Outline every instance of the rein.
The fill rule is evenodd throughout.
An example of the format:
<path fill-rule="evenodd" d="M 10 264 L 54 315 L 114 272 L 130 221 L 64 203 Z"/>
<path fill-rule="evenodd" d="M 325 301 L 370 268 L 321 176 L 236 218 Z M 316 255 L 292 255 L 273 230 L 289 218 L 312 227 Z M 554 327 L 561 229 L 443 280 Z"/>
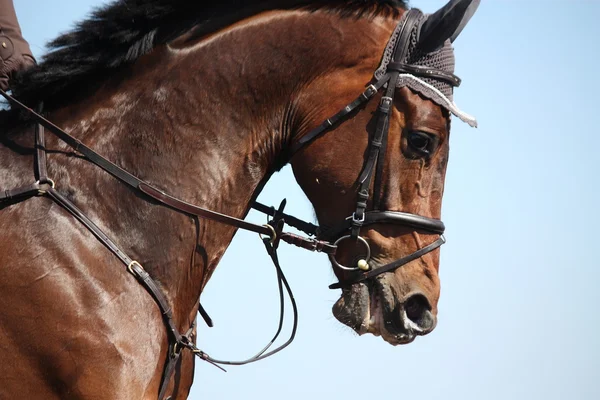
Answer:
<path fill-rule="evenodd" d="M 369 144 L 368 155 L 358 180 L 359 186 L 355 212 L 338 226 L 324 231 L 318 226 L 283 213 L 285 199 L 277 209 L 254 202 L 251 207 L 271 217 L 267 224 L 259 225 L 198 206 L 172 196 L 116 165 L 41 115 L 25 105 L 1 89 L 0 94 L 14 106 L 26 112 L 37 122 L 35 132 L 35 173 L 37 180 L 32 184 L 9 190 L 0 191 L 0 203 L 16 203 L 34 196 L 47 196 L 65 209 L 89 229 L 93 235 L 121 260 L 128 270 L 153 298 L 161 311 L 168 335 L 169 351 L 161 382 L 158 400 L 162 400 L 183 349 L 188 349 L 200 358 L 222 369 L 218 364 L 241 365 L 258 361 L 279 352 L 293 341 L 297 330 L 298 314 L 294 296 L 279 264 L 277 250 L 281 241 L 309 250 L 326 253 L 336 268 L 353 272 L 353 276 L 331 285 L 330 289 L 344 288 L 396 269 L 440 247 L 445 241 L 443 234 L 445 228 L 442 221 L 406 212 L 367 210 L 371 183 L 374 187 L 373 204 L 378 205 L 390 119 L 396 86 L 400 73 L 444 80 L 457 87 L 461 80 L 453 74 L 431 68 L 425 68 L 401 63 L 409 48 L 409 37 L 422 13 L 411 8 L 401 20 L 397 28 L 399 32 L 397 40 L 388 44 L 393 52 L 393 57 L 383 77 L 368 86 L 360 96 L 298 141 L 289 151 L 292 156 L 307 146 L 358 108 L 368 102 L 384 87 L 385 91 L 377 110 L 378 117 L 375 131 Z M 276 270 L 279 290 L 280 310 L 278 329 L 266 347 L 253 357 L 243 361 L 226 361 L 215 359 L 196 347 L 192 339 L 195 321 L 184 335 L 177 330 L 168 301 L 157 284 L 138 262 L 131 258 L 73 203 L 56 190 L 56 182 L 47 176 L 45 137 L 44 127 L 86 159 L 148 198 L 176 211 L 192 216 L 212 220 L 259 234 Z M 363 226 L 380 223 L 392 223 L 439 235 L 436 241 L 404 257 L 385 265 L 374 268 L 369 265 L 370 249 L 368 242 L 359 235 Z M 354 267 L 341 265 L 335 258 L 338 243 L 348 240 L 365 247 L 367 256 Z M 284 318 L 284 288 L 291 302 L 294 319 L 289 339 L 277 348 L 268 351 L 281 332 Z M 285 223 L 306 233 L 309 238 L 283 231 Z M 212 327 L 212 322 L 199 302 L 198 310 L 208 325 Z M 338 238 L 334 243 L 318 239 L 323 237 Z"/>

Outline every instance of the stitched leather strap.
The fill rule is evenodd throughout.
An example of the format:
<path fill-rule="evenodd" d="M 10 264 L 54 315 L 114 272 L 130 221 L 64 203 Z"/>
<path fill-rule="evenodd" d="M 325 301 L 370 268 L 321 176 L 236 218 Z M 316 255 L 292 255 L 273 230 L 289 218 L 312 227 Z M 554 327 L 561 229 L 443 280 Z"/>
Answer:
<path fill-rule="evenodd" d="M 457 87 L 461 85 L 461 79 L 457 76 L 451 73 L 441 70 L 423 66 L 406 64 L 399 62 L 390 62 L 387 66 L 388 71 L 396 71 L 402 73 L 408 73 L 412 75 L 435 79 L 444 81 L 448 83 L 452 86 Z"/>
<path fill-rule="evenodd" d="M 286 224 L 302 231 L 309 235 L 319 235 L 319 227 L 313 224 L 302 220 L 288 214 L 283 213 L 282 216 Z M 255 201 L 251 207 L 269 216 L 275 216 L 277 211 L 273 206 L 267 206 L 263 204 Z"/>
<path fill-rule="evenodd" d="M 373 206 L 378 207 L 382 181 L 383 170 L 389 127 L 389 123 L 392 111 L 397 82 L 399 77 L 399 71 L 387 71 L 385 77 L 387 85 L 385 94 L 381 99 L 377 112 L 378 117 L 374 133 L 369 145 L 369 153 L 363 169 L 359 178 L 359 186 L 356 209 L 351 219 L 350 236 L 355 239 L 359 237 L 360 229 L 363 225 L 368 202 L 371 183 L 375 179 L 373 190 L 374 196 Z M 393 55 L 393 61 L 403 59 L 408 49 L 408 37 L 422 12 L 412 9 L 407 12 L 407 16 L 402 21 L 402 25 Z"/>
<path fill-rule="evenodd" d="M 376 94 L 383 85 L 387 82 L 388 76 L 385 76 L 373 85 L 369 85 L 363 93 L 337 113 L 331 117 L 327 119 L 319 126 L 300 138 L 296 144 L 292 145 L 289 151 L 290 155 L 290 158 L 300 150 L 305 147 L 330 128 L 341 121 L 346 116 L 357 109 L 357 108 L 366 103 Z"/>
<path fill-rule="evenodd" d="M 314 239 L 309 239 L 287 232 L 285 232 L 280 235 L 280 239 L 287 243 L 300 247 L 307 250 L 312 251 L 322 252 L 328 254 L 335 254 L 338 247 L 328 242 Z"/>
<path fill-rule="evenodd" d="M 50 188 L 50 184 L 36 182 L 32 184 L 20 187 L 13 189 L 8 189 L 0 192 L 0 203 L 4 202 L 8 202 L 34 196 L 38 196 L 43 194 Z"/>
<path fill-rule="evenodd" d="M 445 225 L 441 220 L 425 217 L 418 215 L 409 213 L 393 211 L 370 211 L 365 213 L 365 217 L 362 223 L 363 226 L 382 223 L 389 224 L 397 224 L 432 233 L 439 234 L 443 234 L 445 230 Z M 342 233 L 348 230 L 352 225 L 352 219 L 348 218 L 341 224 L 329 229 L 323 230 L 322 237 L 329 238 L 337 237 Z"/>
<path fill-rule="evenodd" d="M 103 231 L 69 200 L 62 195 L 52 187 L 46 191 L 50 198 L 63 207 L 76 218 L 103 244 L 125 264 L 128 270 L 137 280 L 151 295 L 158 306 L 166 326 L 169 343 L 169 352 L 161 383 L 159 399 L 163 399 L 164 395 L 172 374 L 179 358 L 179 354 L 175 348 L 181 343 L 182 337 L 176 327 L 172 317 L 172 310 L 166 298 L 156 283 L 140 264 L 134 261 L 113 242 Z"/>
<path fill-rule="evenodd" d="M 190 204 L 182 200 L 176 198 L 140 180 L 137 186 L 139 190 L 150 197 L 171 208 L 189 214 L 213 220 L 222 223 L 235 226 L 239 228 L 270 236 L 272 235 L 272 230 L 264 226 L 255 224 L 233 217 Z"/>

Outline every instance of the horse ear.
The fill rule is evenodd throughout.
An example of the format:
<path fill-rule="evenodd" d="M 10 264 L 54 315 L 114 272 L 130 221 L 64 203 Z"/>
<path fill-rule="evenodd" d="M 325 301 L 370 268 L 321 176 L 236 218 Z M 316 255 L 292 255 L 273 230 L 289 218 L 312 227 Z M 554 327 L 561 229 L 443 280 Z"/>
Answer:
<path fill-rule="evenodd" d="M 439 10 L 433 14 L 429 15 L 422 24 L 419 33 L 419 40 L 418 45 L 421 50 L 428 52 L 434 51 L 442 47 L 444 42 L 448 39 L 453 42 L 471 18 L 480 4 L 480 0 L 451 0 Z"/>

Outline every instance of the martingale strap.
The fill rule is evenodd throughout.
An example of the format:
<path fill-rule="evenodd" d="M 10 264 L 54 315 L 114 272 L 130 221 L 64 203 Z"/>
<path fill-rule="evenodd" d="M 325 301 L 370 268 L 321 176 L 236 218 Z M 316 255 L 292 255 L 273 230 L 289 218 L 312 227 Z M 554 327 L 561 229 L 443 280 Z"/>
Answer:
<path fill-rule="evenodd" d="M 281 240 L 308 250 L 334 254 L 337 246 L 326 242 L 289 233 L 282 232 L 286 217 L 291 219 L 294 225 L 312 235 L 317 233 L 317 227 L 283 213 L 285 199 L 277 210 L 258 203 L 256 207 L 274 218 L 265 225 L 259 225 L 212 211 L 186 202 L 171 196 L 129 173 L 108 160 L 40 115 L 42 106 L 36 112 L 21 103 L 0 89 L 0 93 L 12 103 L 30 113 L 38 122 L 35 131 L 35 174 L 38 179 L 34 184 L 0 192 L 0 203 L 18 202 L 34 196 L 46 195 L 66 210 L 78 220 L 127 267 L 127 269 L 150 294 L 158 306 L 167 329 L 168 343 L 168 353 L 159 391 L 158 400 L 165 398 L 167 388 L 183 349 L 188 349 L 201 359 L 223 370 L 218 364 L 241 365 L 258 361 L 275 354 L 289 345 L 294 339 L 297 328 L 298 316 L 296 304 L 290 287 L 281 269 L 277 255 L 277 247 Z M 156 282 L 137 261 L 132 259 L 107 235 L 73 203 L 56 190 L 54 181 L 47 176 L 47 163 L 44 126 L 62 140 L 93 163 L 135 189 L 155 200 L 177 211 L 196 216 L 210 219 L 264 235 L 263 243 L 276 268 L 280 298 L 280 315 L 278 329 L 269 343 L 255 357 L 242 361 L 224 361 L 211 358 L 208 354 L 197 348 L 191 339 L 193 324 L 186 334 L 181 334 L 175 324 L 170 305 Z M 284 316 L 284 286 L 291 301 L 294 321 L 289 339 L 283 344 L 268 352 L 282 331 Z M 212 321 L 200 303 L 198 303 L 199 311 L 209 327 L 213 326 Z"/>
<path fill-rule="evenodd" d="M 23 199 L 31 197 L 45 194 L 47 190 L 51 187 L 50 184 L 45 183 L 35 182 L 35 183 L 28 185 L 23 186 L 12 189 L 6 189 L 0 192 L 0 203 L 5 202 L 17 202 Z"/>

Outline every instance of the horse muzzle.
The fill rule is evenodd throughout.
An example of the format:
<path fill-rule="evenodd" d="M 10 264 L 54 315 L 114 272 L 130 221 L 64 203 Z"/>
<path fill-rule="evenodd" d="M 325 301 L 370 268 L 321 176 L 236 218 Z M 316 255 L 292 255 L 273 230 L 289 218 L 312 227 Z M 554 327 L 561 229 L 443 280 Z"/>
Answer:
<path fill-rule="evenodd" d="M 416 337 L 430 333 L 436 326 L 436 318 L 429 300 L 423 292 L 417 289 L 403 294 L 399 293 L 391 283 L 393 273 L 385 273 L 372 280 L 356 283 L 349 287 L 343 289 L 342 295 L 333 307 L 333 314 L 340 322 L 350 327 L 360 335 L 370 333 L 376 336 L 380 336 L 387 342 L 393 345 L 407 344 L 413 341 Z"/>

